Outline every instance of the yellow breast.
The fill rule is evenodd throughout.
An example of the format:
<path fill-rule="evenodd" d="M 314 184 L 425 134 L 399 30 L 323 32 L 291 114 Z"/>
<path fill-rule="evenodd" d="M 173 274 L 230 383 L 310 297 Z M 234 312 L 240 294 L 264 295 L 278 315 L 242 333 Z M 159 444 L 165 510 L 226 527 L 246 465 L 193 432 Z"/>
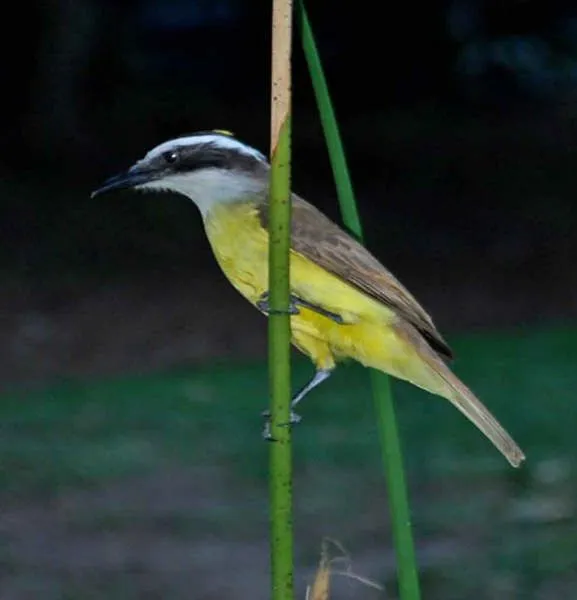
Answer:
<path fill-rule="evenodd" d="M 367 349 L 361 348 L 373 338 L 382 339 L 382 327 L 395 318 L 392 311 L 346 282 L 299 254 L 291 251 L 290 262 L 291 293 L 308 302 L 340 315 L 348 325 L 341 325 L 317 312 L 301 308 L 299 314 L 290 319 L 294 344 L 312 357 L 327 352 L 334 355 L 351 356 L 365 362 L 362 356 Z M 254 305 L 268 289 L 268 232 L 260 223 L 256 206 L 250 203 L 217 205 L 205 218 L 206 232 L 218 263 L 233 286 Z M 326 345 L 326 350 L 317 345 L 320 340 Z"/>
<path fill-rule="evenodd" d="M 301 255 L 291 251 L 290 262 L 291 293 L 309 303 L 340 315 L 347 323 L 342 325 L 315 311 L 299 307 L 299 314 L 291 317 L 292 343 L 313 360 L 317 368 L 332 368 L 337 360 L 350 357 L 362 363 L 397 375 L 403 373 L 404 365 L 412 362 L 406 348 L 400 343 L 390 325 L 396 316 L 390 309 Z M 260 223 L 256 205 L 249 203 L 217 205 L 205 218 L 205 228 L 215 256 L 224 273 L 235 288 L 254 305 L 268 289 L 268 232 Z"/>
<path fill-rule="evenodd" d="M 255 204 L 242 202 L 234 204 L 224 204 L 213 208 L 205 219 L 205 228 L 216 259 L 225 274 L 235 288 L 252 303 L 256 303 L 264 292 L 268 290 L 268 263 L 269 241 L 268 231 L 262 227 Z M 345 321 L 352 322 L 360 319 L 376 317 L 380 319 L 393 316 L 388 309 L 350 284 L 330 273 L 300 254 L 291 251 L 290 264 L 291 291 L 297 296 L 342 316 Z"/>
<path fill-rule="evenodd" d="M 254 305 L 263 293 L 268 290 L 268 233 L 261 225 L 258 218 L 257 209 L 253 203 L 244 203 L 226 204 L 214 207 L 205 218 L 205 229 L 215 257 L 222 270 L 233 286 Z"/>

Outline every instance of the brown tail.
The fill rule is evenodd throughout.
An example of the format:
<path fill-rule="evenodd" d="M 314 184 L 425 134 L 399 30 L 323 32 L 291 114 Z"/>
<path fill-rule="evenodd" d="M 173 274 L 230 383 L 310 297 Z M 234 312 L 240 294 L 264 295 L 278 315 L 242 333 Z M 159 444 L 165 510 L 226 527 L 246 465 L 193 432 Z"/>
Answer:
<path fill-rule="evenodd" d="M 483 404 L 451 371 L 445 363 L 427 344 L 416 331 L 404 327 L 397 332 L 410 343 L 432 372 L 433 377 L 426 377 L 427 381 L 412 381 L 417 385 L 433 393 L 446 398 L 474 424 L 476 425 L 506 458 L 512 466 L 518 467 L 525 458 L 523 451 Z"/>
<path fill-rule="evenodd" d="M 487 436 L 496 447 L 507 459 L 512 466 L 518 467 L 525 458 L 524 453 L 508 433 L 482 403 L 445 365 L 443 370 L 439 369 L 437 373 L 447 385 L 451 393 L 443 395 Z"/>

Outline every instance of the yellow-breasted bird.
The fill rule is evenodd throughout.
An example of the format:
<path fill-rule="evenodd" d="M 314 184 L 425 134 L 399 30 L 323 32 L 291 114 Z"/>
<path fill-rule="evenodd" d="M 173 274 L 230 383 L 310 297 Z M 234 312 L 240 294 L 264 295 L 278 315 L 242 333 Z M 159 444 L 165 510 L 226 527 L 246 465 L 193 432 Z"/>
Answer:
<path fill-rule="evenodd" d="M 452 352 L 427 313 L 401 283 L 371 253 L 313 206 L 297 195 L 292 193 L 292 236 L 290 256 L 291 323 L 292 343 L 312 360 L 316 368 L 315 376 L 293 397 L 292 408 L 312 389 L 329 377 L 339 360 L 351 358 L 364 365 L 387 373 L 447 399 L 479 428 L 515 467 L 525 458 L 521 449 L 481 402 L 452 372 L 446 363 L 452 358 Z M 268 312 L 268 194 L 270 167 L 265 155 L 221 130 L 188 135 L 165 142 L 152 149 L 126 172 L 106 181 L 93 195 L 123 188 L 176 192 L 190 198 L 200 210 L 208 238 L 217 261 L 232 285 L 264 314 Z"/>

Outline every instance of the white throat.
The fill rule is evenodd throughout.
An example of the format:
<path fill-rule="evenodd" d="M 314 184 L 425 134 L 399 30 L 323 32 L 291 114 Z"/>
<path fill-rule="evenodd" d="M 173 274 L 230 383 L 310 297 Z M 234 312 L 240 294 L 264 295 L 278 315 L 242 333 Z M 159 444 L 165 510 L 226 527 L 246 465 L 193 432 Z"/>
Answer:
<path fill-rule="evenodd" d="M 184 173 L 170 175 L 161 179 L 137 186 L 136 189 L 142 190 L 169 191 L 179 193 L 189 198 L 196 204 L 204 219 L 210 211 L 212 207 L 218 204 L 235 202 L 241 200 L 246 196 L 262 193 L 268 185 L 266 179 L 224 169 L 210 168 Z"/>

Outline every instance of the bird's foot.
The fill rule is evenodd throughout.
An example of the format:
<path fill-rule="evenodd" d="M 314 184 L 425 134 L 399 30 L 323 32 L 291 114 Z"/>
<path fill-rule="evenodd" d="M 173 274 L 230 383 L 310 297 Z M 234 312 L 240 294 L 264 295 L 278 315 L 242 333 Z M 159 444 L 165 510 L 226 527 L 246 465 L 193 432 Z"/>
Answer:
<path fill-rule="evenodd" d="M 315 305 L 292 294 L 291 293 L 288 314 L 293 315 L 299 314 L 299 306 L 308 309 L 332 320 L 339 324 L 344 324 L 344 319 L 338 314 L 327 310 L 322 307 Z M 269 304 L 269 292 L 265 291 L 255 305 L 257 308 L 267 315 L 274 314 L 287 314 L 282 311 L 271 310 Z"/>
<path fill-rule="evenodd" d="M 289 306 L 288 311 L 284 311 L 274 310 L 270 308 L 269 301 L 269 292 L 267 291 L 262 294 L 260 298 L 256 303 L 256 307 L 268 316 L 272 314 L 283 314 L 296 315 L 300 312 L 296 304 L 295 300 L 297 300 L 292 294 L 289 298 Z"/>
<path fill-rule="evenodd" d="M 265 410 L 260 414 L 264 417 L 265 421 L 262 434 L 263 439 L 267 441 L 276 441 L 276 438 L 273 437 L 271 431 L 271 415 L 269 410 Z M 302 417 L 293 411 L 291 409 L 289 420 L 289 422 L 280 424 L 281 427 L 289 427 L 296 424 L 301 423 Z"/>

